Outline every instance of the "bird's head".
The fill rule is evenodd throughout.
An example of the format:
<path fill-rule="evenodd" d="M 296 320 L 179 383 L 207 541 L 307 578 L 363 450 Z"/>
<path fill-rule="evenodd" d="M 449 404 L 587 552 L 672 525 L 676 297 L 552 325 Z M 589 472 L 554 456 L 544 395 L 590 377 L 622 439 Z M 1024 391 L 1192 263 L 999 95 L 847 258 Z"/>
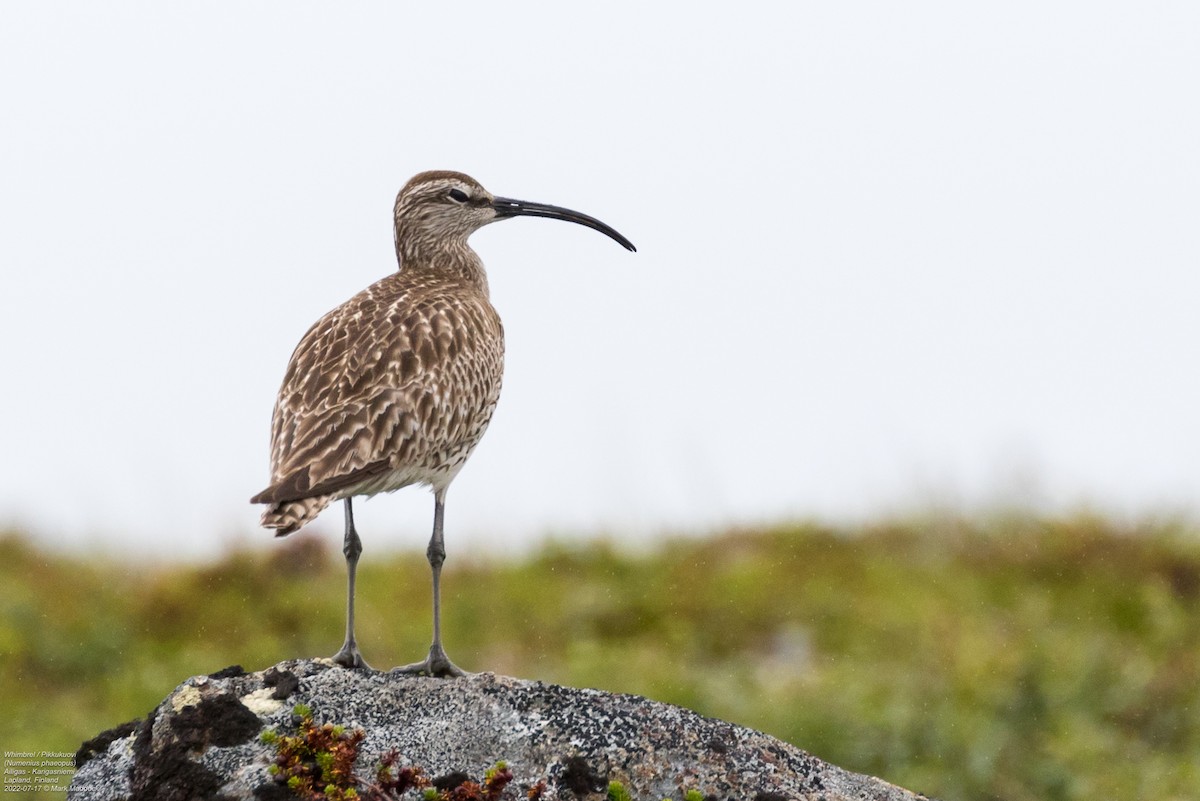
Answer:
<path fill-rule="evenodd" d="M 473 232 L 494 221 L 519 216 L 539 216 L 569 221 L 589 227 L 607 235 L 631 251 L 637 250 L 630 241 L 608 225 L 590 216 L 561 207 L 494 196 L 478 182 L 465 174 L 451 171 L 429 171 L 414 176 L 398 193 L 394 208 L 394 226 L 397 250 L 403 260 L 405 255 L 422 253 L 431 254 L 446 247 L 465 247 L 465 241 Z"/>

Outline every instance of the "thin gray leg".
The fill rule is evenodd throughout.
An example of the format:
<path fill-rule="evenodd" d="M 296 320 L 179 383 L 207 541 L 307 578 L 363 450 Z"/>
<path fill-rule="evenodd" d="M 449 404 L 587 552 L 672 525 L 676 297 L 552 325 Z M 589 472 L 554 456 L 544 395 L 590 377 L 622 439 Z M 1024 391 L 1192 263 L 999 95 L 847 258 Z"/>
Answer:
<path fill-rule="evenodd" d="M 333 661 L 346 667 L 371 669 L 360 654 L 354 634 L 356 571 L 358 561 L 362 551 L 362 545 L 354 525 L 351 498 L 347 497 L 344 501 L 345 505 L 345 535 L 343 552 L 346 559 L 348 575 L 346 635 L 344 643 L 338 653 L 333 657 Z"/>
<path fill-rule="evenodd" d="M 440 614 L 440 575 L 445 556 L 443 525 L 445 488 L 435 491 L 435 510 L 433 532 L 427 550 L 427 556 L 432 572 L 433 604 L 433 640 L 428 656 L 424 661 L 397 668 L 398 672 L 438 676 L 466 676 L 465 672 L 452 663 L 447 656 L 441 643 Z"/>

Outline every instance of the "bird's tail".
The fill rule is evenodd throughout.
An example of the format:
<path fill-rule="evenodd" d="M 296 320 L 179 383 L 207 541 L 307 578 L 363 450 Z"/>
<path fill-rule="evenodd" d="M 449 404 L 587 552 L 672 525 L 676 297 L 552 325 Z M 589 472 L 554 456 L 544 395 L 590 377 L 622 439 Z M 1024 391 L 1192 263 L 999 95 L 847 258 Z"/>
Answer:
<path fill-rule="evenodd" d="M 323 495 L 272 504 L 264 511 L 261 518 L 261 525 L 266 528 L 275 530 L 275 535 L 280 537 L 293 533 L 313 520 L 333 499 L 333 495 Z"/>

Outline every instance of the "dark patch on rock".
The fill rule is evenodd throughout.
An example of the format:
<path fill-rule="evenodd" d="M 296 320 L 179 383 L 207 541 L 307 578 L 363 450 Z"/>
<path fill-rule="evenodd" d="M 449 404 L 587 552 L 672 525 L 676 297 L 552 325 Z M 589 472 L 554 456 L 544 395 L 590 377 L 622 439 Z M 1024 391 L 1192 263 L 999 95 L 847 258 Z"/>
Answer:
<path fill-rule="evenodd" d="M 190 748 L 178 741 L 166 746 L 145 763 L 135 767 L 132 778 L 132 792 L 128 801 L 216 801 L 222 782 L 219 776 L 190 758 Z"/>
<path fill-rule="evenodd" d="M 219 679 L 230 678 L 245 675 L 245 671 L 240 664 L 235 664 L 222 669 L 214 673 L 209 674 L 208 678 L 215 679 Z"/>
<path fill-rule="evenodd" d="M 253 796 L 256 801 L 295 801 L 296 796 L 284 783 L 278 782 L 269 782 L 256 787 L 253 791 Z"/>
<path fill-rule="evenodd" d="M 270 697 L 275 700 L 285 700 L 299 688 L 299 679 L 293 672 L 271 668 L 263 675 L 263 684 L 268 687 L 276 688 Z"/>
<path fill-rule="evenodd" d="M 460 786 L 468 781 L 472 781 L 472 777 L 467 773 L 460 771 L 453 771 L 435 778 L 432 781 L 433 786 L 440 791 L 450 791 Z"/>
<path fill-rule="evenodd" d="M 155 719 L 155 713 L 152 712 L 150 716 L 142 722 L 138 729 L 132 749 L 134 753 L 134 757 L 135 761 L 143 759 L 150 755 L 153 739 L 153 726 Z"/>
<path fill-rule="evenodd" d="M 247 742 L 262 729 L 263 725 L 259 718 L 232 695 L 220 694 L 205 699 L 193 706 L 188 706 L 180 710 L 172 723 L 172 729 L 180 741 L 186 745 L 201 747 L 208 745 L 227 747 Z"/>
<path fill-rule="evenodd" d="M 710 738 L 707 744 L 709 749 L 710 750 L 718 754 L 724 754 L 728 752 L 730 748 L 728 744 L 719 736 L 715 736 Z"/>
<path fill-rule="evenodd" d="M 74 762 L 76 768 L 81 767 L 85 762 L 106 751 L 111 743 L 119 739 L 123 739 L 133 733 L 141 723 L 142 719 L 135 719 L 105 731 L 84 742 L 76 752 Z"/>
<path fill-rule="evenodd" d="M 607 770 L 602 774 L 598 771 L 582 756 L 577 755 L 568 758 L 563 762 L 564 770 L 558 781 L 560 787 L 564 787 L 578 796 L 601 792 L 607 790 L 608 780 Z"/>
<path fill-rule="evenodd" d="M 196 760 L 196 756 L 209 746 L 229 747 L 248 742 L 263 727 L 259 718 L 232 695 L 219 693 L 182 708 L 169 717 L 166 723 L 160 719 L 168 713 L 161 706 L 157 717 L 147 720 L 139 730 L 134 745 L 134 766 L 130 777 L 131 787 L 130 801 L 215 801 L 221 797 L 218 792 L 224 783 L 221 776 Z M 155 736 L 155 722 L 162 729 L 169 729 L 171 736 Z"/>
<path fill-rule="evenodd" d="M 773 792 L 760 791 L 754 796 L 754 801 L 791 801 L 788 797 L 782 794 Z"/>

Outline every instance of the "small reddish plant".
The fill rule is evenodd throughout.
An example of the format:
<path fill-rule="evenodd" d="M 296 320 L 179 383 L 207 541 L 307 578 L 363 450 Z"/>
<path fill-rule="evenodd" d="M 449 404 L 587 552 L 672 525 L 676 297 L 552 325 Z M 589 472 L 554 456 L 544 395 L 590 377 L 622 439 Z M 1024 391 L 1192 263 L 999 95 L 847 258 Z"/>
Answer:
<path fill-rule="evenodd" d="M 401 765 L 400 751 L 393 749 L 381 756 L 372 781 L 366 782 L 354 774 L 354 765 L 366 733 L 360 729 L 347 730 L 341 725 L 315 723 L 312 709 L 299 704 L 292 715 L 296 730 L 294 735 L 268 731 L 260 738 L 277 751 L 269 771 L 276 781 L 287 786 L 293 794 L 304 801 L 397 801 L 410 791 L 421 791 L 424 801 L 501 801 L 506 798 L 505 789 L 515 778 L 505 763 L 501 761 L 486 771 L 482 782 L 465 781 L 451 788 L 437 789 L 419 766 Z M 541 799 L 546 791 L 546 781 L 540 781 L 529 789 L 527 797 L 533 801 Z"/>
<path fill-rule="evenodd" d="M 400 797 L 404 793 L 411 789 L 425 789 L 430 786 L 430 782 L 419 766 L 399 766 L 400 754 L 396 748 L 383 755 L 376 771 L 375 782 L 367 791 L 366 797 L 374 801 Z"/>
<path fill-rule="evenodd" d="M 298 727 L 296 735 L 282 735 L 271 730 L 261 735 L 264 742 L 276 748 L 276 758 L 269 770 L 276 780 L 285 784 L 297 796 L 305 801 L 352 801 L 360 798 L 353 770 L 361 742 L 365 739 L 365 732 L 360 729 L 348 731 L 342 726 L 329 723 L 315 724 L 311 708 L 299 704 L 294 710 L 293 719 Z"/>

